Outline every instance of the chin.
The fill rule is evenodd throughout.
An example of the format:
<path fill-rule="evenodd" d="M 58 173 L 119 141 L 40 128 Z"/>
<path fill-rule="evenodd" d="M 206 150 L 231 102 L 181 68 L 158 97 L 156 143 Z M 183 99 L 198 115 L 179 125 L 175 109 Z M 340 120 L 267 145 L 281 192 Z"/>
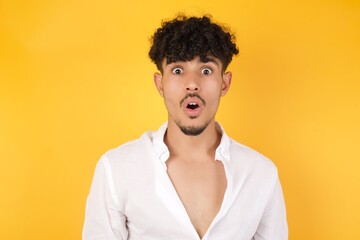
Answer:
<path fill-rule="evenodd" d="M 201 124 L 196 124 L 198 125 L 190 124 L 184 124 L 179 121 L 176 121 L 176 124 L 183 133 L 188 136 L 195 136 L 199 135 L 207 128 L 211 121 L 211 120 Z"/>

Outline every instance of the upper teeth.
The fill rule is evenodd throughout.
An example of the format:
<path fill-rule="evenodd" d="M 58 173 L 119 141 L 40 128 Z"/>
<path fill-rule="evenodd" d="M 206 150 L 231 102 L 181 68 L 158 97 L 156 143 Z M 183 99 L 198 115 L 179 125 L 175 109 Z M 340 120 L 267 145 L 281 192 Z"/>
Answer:
<path fill-rule="evenodd" d="M 189 103 L 189 105 L 197 105 L 197 103 Z"/>

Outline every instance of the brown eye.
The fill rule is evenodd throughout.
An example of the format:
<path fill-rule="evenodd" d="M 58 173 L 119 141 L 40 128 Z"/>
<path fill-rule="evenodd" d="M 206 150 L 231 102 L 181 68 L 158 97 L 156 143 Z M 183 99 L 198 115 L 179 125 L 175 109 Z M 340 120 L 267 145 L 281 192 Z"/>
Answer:
<path fill-rule="evenodd" d="M 175 74 L 178 75 L 182 73 L 184 71 L 182 69 L 177 67 L 178 68 L 175 68 L 171 71 Z"/>
<path fill-rule="evenodd" d="M 201 73 L 205 75 L 208 75 L 212 73 L 212 70 L 208 68 L 203 68 L 205 69 L 202 69 Z"/>

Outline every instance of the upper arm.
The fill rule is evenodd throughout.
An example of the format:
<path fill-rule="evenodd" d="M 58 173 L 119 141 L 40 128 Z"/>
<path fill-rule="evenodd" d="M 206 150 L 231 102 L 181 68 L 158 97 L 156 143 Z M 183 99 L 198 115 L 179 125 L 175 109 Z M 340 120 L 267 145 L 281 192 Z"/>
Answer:
<path fill-rule="evenodd" d="M 270 195 L 264 212 L 254 238 L 256 240 L 288 240 L 288 229 L 286 217 L 286 212 L 284 199 L 282 190 L 280 182 L 277 176 Z"/>
<path fill-rule="evenodd" d="M 102 157 L 96 167 L 90 190 L 87 200 L 86 205 L 85 218 L 82 235 L 82 240 L 126 240 L 128 234 L 126 226 L 126 217 L 119 211 L 118 200 L 115 190 L 110 167 L 107 157 Z"/>

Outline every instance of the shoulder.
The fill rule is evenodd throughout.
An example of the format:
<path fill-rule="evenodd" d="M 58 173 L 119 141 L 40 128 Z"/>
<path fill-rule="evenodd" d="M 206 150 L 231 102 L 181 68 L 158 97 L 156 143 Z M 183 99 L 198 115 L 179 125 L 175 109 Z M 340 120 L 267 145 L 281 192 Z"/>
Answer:
<path fill-rule="evenodd" d="M 273 161 L 257 151 L 251 148 L 232 139 L 230 139 L 230 154 L 231 162 L 236 166 L 248 172 L 253 172 L 257 174 L 255 175 L 262 174 L 272 178 L 277 177 L 277 168 L 273 162 Z"/>
<path fill-rule="evenodd" d="M 154 151 L 153 146 L 151 139 L 152 131 L 148 131 L 143 134 L 140 138 L 133 140 L 127 142 L 105 152 L 101 158 L 104 161 L 108 162 L 111 166 L 115 166 L 120 164 L 125 165 L 132 163 L 132 165 L 138 163 L 139 161 L 149 157 L 149 155 L 152 155 Z"/>

